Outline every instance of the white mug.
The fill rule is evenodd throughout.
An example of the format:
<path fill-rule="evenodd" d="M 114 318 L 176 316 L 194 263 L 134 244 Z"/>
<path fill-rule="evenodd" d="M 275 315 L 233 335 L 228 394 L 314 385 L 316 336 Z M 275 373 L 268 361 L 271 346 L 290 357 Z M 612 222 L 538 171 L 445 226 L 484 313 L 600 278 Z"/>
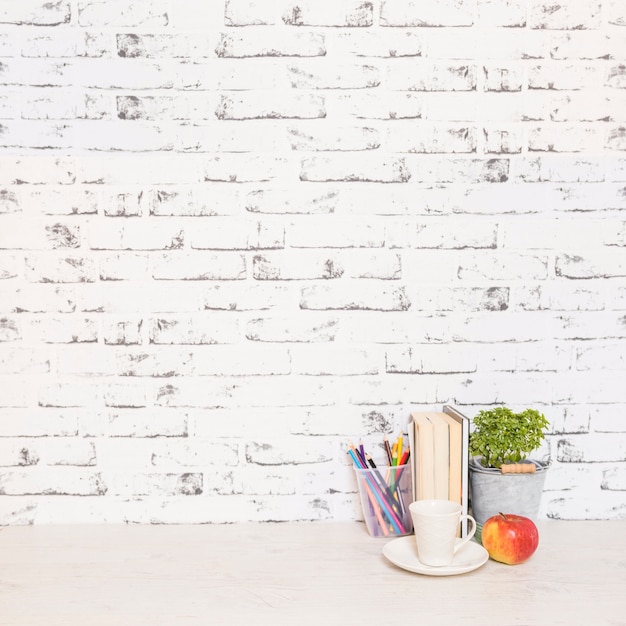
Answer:
<path fill-rule="evenodd" d="M 413 501 L 409 506 L 413 522 L 419 560 L 422 564 L 430 566 L 446 566 L 452 563 L 455 553 L 474 536 L 476 529 L 476 523 L 473 517 L 469 515 L 462 515 L 461 505 L 450 500 L 434 499 Z M 467 519 L 471 524 L 471 529 L 463 539 L 457 540 L 457 533 L 461 519 Z"/>

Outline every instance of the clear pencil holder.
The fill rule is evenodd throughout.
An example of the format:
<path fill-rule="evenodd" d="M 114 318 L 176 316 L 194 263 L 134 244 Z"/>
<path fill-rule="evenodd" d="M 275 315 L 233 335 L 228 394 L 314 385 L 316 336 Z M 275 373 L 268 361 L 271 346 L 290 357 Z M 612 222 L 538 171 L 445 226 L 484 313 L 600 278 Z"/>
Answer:
<path fill-rule="evenodd" d="M 409 464 L 395 466 L 381 466 L 366 469 L 354 468 L 357 480 L 365 523 L 370 535 L 374 537 L 393 537 L 411 534 L 413 527 L 409 507 L 412 496 L 412 487 L 411 472 Z"/>

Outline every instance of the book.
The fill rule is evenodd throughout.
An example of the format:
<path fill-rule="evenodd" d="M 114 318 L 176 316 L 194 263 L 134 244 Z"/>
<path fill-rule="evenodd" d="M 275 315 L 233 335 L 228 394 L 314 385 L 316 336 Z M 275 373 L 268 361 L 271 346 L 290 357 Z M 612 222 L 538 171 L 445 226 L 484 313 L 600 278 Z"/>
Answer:
<path fill-rule="evenodd" d="M 463 515 L 467 515 L 469 496 L 469 419 L 452 406 L 444 405 L 442 412 L 412 412 L 409 427 L 409 440 L 411 447 L 411 469 L 413 481 L 413 500 L 436 498 L 447 499 L 460 503 Z M 461 523 L 460 536 L 464 537 L 467 533 L 467 520 Z"/>

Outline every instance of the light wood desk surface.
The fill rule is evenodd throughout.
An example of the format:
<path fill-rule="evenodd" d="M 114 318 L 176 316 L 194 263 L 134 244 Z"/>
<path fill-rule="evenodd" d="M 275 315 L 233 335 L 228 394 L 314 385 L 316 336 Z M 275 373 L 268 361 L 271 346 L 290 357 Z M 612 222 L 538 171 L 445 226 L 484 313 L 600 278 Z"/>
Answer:
<path fill-rule="evenodd" d="M 463 626 L 470 625 L 525 626 L 626 625 L 626 521 L 602 522 L 568 522 L 540 521 L 540 547 L 527 563 L 511 567 L 491 561 L 471 573 L 448 577 L 430 577 L 408 572 L 394 566 L 381 554 L 385 539 L 371 539 L 361 523 L 298 523 L 166 526 L 33 526 L 0 528 L 0 625 L 5 626 L 186 625 L 302 624 Z"/>

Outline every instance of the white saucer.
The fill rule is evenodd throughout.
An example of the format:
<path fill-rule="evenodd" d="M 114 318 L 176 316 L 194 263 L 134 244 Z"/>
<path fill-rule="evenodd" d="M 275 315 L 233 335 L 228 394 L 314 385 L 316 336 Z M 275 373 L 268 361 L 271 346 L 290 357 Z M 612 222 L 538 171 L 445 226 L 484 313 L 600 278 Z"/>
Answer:
<path fill-rule="evenodd" d="M 434 576 L 446 576 L 466 573 L 474 570 L 483 565 L 489 559 L 489 554 L 484 547 L 472 540 L 465 544 L 455 555 L 452 563 L 447 566 L 434 567 L 422 564 L 418 558 L 414 535 L 409 535 L 392 540 L 383 546 L 383 555 L 396 566 L 415 573 Z"/>

